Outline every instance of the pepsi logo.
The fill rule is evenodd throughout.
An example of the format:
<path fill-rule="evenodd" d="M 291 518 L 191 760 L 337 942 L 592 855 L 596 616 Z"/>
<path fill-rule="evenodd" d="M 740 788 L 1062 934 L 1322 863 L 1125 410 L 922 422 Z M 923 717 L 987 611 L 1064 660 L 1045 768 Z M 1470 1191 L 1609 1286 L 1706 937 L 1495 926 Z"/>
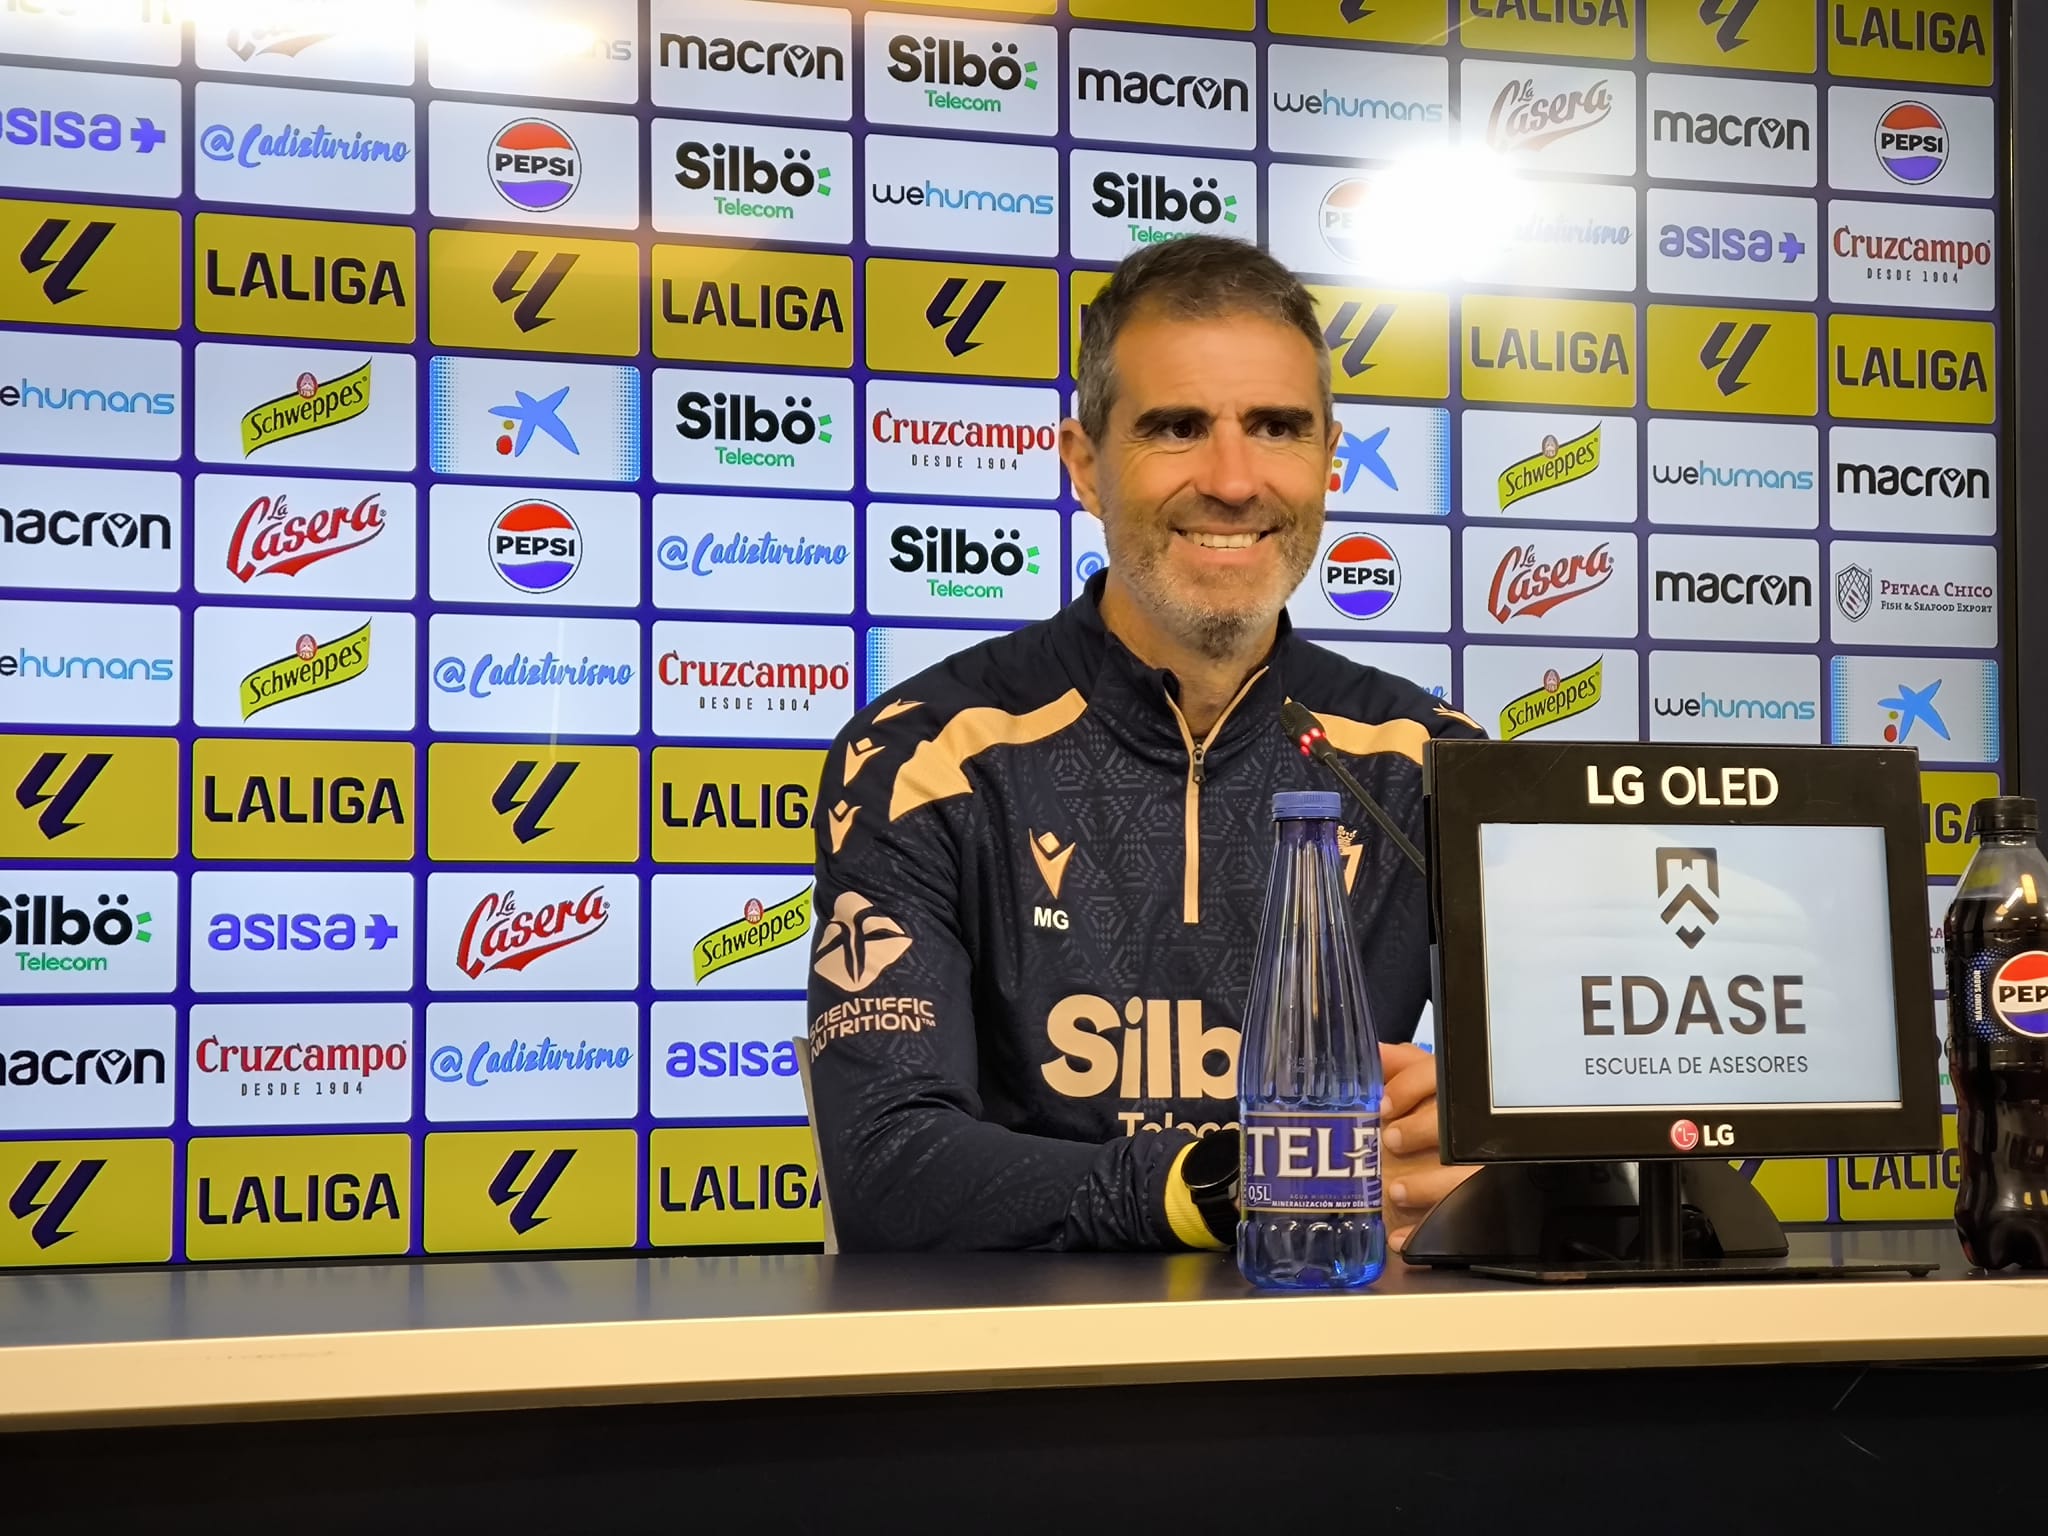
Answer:
<path fill-rule="evenodd" d="M 2034 1039 L 2048 1039 L 2048 952 L 2034 950 L 2016 955 L 2005 961 L 1992 978 L 1990 988 L 1992 1010 L 2000 1022 L 2015 1033 Z"/>
<path fill-rule="evenodd" d="M 1362 265 L 1367 262 L 1371 249 L 1372 223 L 1369 213 L 1374 183 L 1364 178 L 1351 178 L 1333 185 L 1324 195 L 1319 211 L 1318 221 L 1323 240 L 1332 253 L 1349 265 Z"/>
<path fill-rule="evenodd" d="M 1681 1152 L 1690 1152 L 1700 1144 L 1701 1134 L 1697 1125 L 1689 1119 L 1679 1119 L 1672 1124 L 1669 1133 L 1670 1142 L 1675 1149 Z"/>
<path fill-rule="evenodd" d="M 488 148 L 489 177 L 500 196 L 514 207 L 530 212 L 546 212 L 562 207 L 573 196 L 580 182 L 581 159 L 574 141 L 559 127 L 542 119 L 523 119 L 507 125 L 494 136 Z"/>
<path fill-rule="evenodd" d="M 513 504 L 498 515 L 488 531 L 489 554 L 493 567 L 508 584 L 525 594 L 541 594 L 559 589 L 575 575 L 581 560 L 582 541 L 575 521 L 565 509 L 547 501 L 533 500 Z"/>
<path fill-rule="evenodd" d="M 1875 131 L 1875 148 L 1881 166 L 1894 180 L 1917 187 L 1931 182 L 1946 165 L 1950 138 L 1942 118 L 1931 108 L 1920 102 L 1901 102 L 1887 109 L 1879 119 Z"/>
<path fill-rule="evenodd" d="M 1336 610 L 1352 620 L 1373 620 L 1383 615 L 1397 600 L 1401 587 L 1401 569 L 1395 553 L 1385 541 L 1370 535 L 1354 533 L 1339 536 L 1326 551 L 1322 563 L 1322 582 L 1325 595 Z"/>

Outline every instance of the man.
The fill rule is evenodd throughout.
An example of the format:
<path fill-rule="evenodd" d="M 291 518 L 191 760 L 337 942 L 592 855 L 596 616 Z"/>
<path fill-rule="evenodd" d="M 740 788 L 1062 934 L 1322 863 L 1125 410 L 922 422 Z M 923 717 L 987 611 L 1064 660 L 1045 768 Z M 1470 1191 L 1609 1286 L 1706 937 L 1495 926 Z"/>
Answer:
<path fill-rule="evenodd" d="M 1367 787 L 1420 839 L 1420 753 L 1429 736 L 1479 732 L 1423 690 L 1293 637 L 1283 607 L 1317 556 L 1334 445 L 1328 355 L 1306 290 L 1270 256 L 1244 243 L 1199 235 L 1131 255 L 1092 304 L 1078 365 L 1079 418 L 1062 424 L 1061 452 L 1078 500 L 1102 522 L 1110 566 L 1059 616 L 964 651 L 869 705 L 834 742 L 821 786 L 810 1018 L 817 1125 L 836 1230 L 848 1250 L 1223 1248 L 1235 1233 L 1237 1047 L 1271 848 L 1270 796 L 1277 789 L 1330 787 L 1277 723 L 1284 698 L 1307 704 Z M 1424 882 L 1368 821 L 1346 811 L 1345 871 L 1373 1017 L 1383 1040 L 1408 1040 L 1428 995 Z M 1433 1060 L 1417 1046 L 1384 1046 L 1383 1181 L 1396 1243 L 1464 1173 L 1438 1163 Z"/>

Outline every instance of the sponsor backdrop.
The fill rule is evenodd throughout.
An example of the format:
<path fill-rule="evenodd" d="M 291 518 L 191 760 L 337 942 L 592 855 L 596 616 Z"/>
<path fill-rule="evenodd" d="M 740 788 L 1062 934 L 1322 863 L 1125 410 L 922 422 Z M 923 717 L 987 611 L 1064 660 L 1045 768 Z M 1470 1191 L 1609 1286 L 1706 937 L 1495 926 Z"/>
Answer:
<path fill-rule="evenodd" d="M 0 6 L 0 1262 L 0 1266 L 814 1242 L 822 1225 L 794 1053 L 812 937 L 810 855 L 824 749 L 852 709 L 955 648 L 1055 611 L 1106 558 L 1098 526 L 1074 508 L 1054 451 L 1085 307 L 1123 253 L 1200 229 L 1266 244 L 1314 287 L 1342 415 L 1325 547 L 1290 611 L 1314 639 L 1414 677 L 1508 738 L 1904 743 L 1923 753 L 1931 872 L 1960 873 L 1962 812 L 2004 772 L 2002 494 L 2002 12 L 1981 0 L 1067 0 L 863 10 L 762 0 L 371 0 L 178 10 L 149 4 Z M 1940 1157 L 1752 1166 L 1787 1217 L 1942 1216 L 1954 1170 Z"/>

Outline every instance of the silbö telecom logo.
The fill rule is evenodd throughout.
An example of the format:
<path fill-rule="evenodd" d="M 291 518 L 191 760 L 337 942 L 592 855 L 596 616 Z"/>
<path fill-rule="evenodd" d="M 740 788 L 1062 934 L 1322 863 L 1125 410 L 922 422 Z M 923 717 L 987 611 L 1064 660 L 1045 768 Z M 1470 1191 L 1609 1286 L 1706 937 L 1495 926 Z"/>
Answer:
<path fill-rule="evenodd" d="M 16 894 L 7 905 L 0 905 L 0 944 L 14 946 L 18 972 L 107 972 L 111 965 L 107 954 L 73 955 L 51 952 L 94 944 L 111 951 L 132 942 L 152 943 L 152 912 L 131 913 L 129 894 L 101 892 L 93 909 L 72 905 L 64 894 Z"/>

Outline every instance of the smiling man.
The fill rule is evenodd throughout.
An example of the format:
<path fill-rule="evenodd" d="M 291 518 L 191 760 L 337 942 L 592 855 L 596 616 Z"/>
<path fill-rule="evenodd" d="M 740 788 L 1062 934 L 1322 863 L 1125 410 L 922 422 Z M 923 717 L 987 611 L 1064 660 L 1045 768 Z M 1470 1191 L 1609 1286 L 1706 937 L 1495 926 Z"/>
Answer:
<path fill-rule="evenodd" d="M 1102 522 L 1110 565 L 1058 616 L 964 651 L 868 705 L 833 744 L 821 786 L 810 1016 L 817 1126 L 837 1233 L 847 1249 L 1226 1247 L 1236 1226 L 1238 1034 L 1266 880 L 1274 790 L 1329 787 L 1277 722 L 1281 701 L 1295 697 L 1321 716 L 1330 740 L 1419 843 L 1422 745 L 1433 735 L 1478 735 L 1472 723 L 1413 684 L 1341 658 L 1291 634 L 1284 605 L 1316 560 L 1338 427 L 1331 410 L 1328 355 L 1307 291 L 1272 258 L 1245 243 L 1197 235 L 1128 257 L 1090 308 L 1078 366 L 1079 418 L 1063 423 L 1061 451 L 1078 500 Z M 1374 1021 L 1383 1041 L 1408 1041 L 1428 994 L 1424 882 L 1376 830 L 1346 820 L 1345 875 Z M 1433 1062 L 1416 1046 L 1388 1043 L 1383 1176 L 1395 1242 L 1463 1176 L 1438 1162 Z"/>

